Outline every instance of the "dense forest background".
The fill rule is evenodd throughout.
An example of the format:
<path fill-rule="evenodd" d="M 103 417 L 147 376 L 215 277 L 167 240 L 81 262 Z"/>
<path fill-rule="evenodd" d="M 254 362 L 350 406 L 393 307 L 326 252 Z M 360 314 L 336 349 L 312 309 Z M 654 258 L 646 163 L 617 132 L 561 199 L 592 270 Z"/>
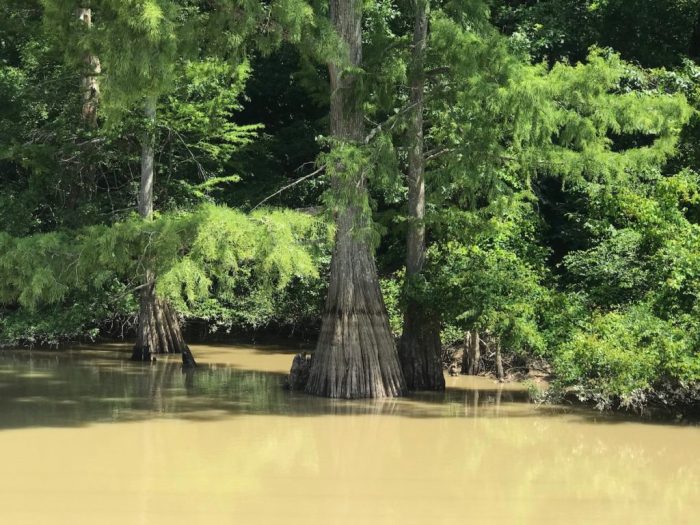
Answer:
<path fill-rule="evenodd" d="M 333 248 L 334 218 L 348 199 L 372 216 L 361 234 L 371 239 L 393 334 L 401 337 L 406 315 L 419 315 L 439 327 L 441 358 L 449 367 L 455 349 L 464 347 L 463 372 L 511 373 L 537 366 L 553 373 L 552 397 L 566 392 L 602 407 L 691 406 L 700 400 L 700 66 L 700 1 L 654 0 L 430 1 L 364 1 L 362 68 L 354 71 L 366 135 L 361 148 L 340 147 L 329 134 L 329 57 L 341 53 L 327 22 L 327 3 L 287 0 L 280 2 L 2 0 L 0 16 L 0 344 L 33 346 L 99 338 L 135 337 L 144 275 L 155 275 L 155 290 L 187 324 L 186 335 L 270 332 L 314 338 L 319 331 Z M 425 183 L 425 217 L 411 216 L 408 210 L 416 131 L 413 110 L 421 93 L 420 149 Z M 137 215 L 144 147 L 152 143 L 155 172 L 153 220 L 145 222 Z M 333 192 L 334 167 L 357 166 L 367 177 L 367 198 Z M 426 252 L 417 271 L 406 272 L 407 231 L 417 224 L 424 229 Z M 424 51 L 417 59 L 414 20 L 422 7 L 428 26 Z M 144 99 L 157 102 L 157 118 L 143 111 Z M 92 9 L 89 24 L 75 14 L 80 9 Z"/>

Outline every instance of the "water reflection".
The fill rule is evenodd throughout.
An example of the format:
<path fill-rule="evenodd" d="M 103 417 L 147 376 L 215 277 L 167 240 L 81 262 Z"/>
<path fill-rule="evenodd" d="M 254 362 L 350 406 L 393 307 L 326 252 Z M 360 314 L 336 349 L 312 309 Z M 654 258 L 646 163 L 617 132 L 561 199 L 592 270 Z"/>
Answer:
<path fill-rule="evenodd" d="M 136 420 L 151 417 L 172 417 L 206 419 L 235 414 L 334 415 L 380 414 L 413 417 L 451 417 L 465 416 L 496 417 L 512 414 L 509 405 L 527 403 L 527 393 L 523 390 L 504 389 L 502 385 L 481 384 L 479 388 L 453 387 L 442 393 L 419 393 L 405 399 L 338 401 L 313 397 L 283 390 L 284 375 L 280 373 L 237 369 L 227 365 L 205 364 L 193 372 L 184 373 L 177 358 L 162 358 L 153 366 L 132 363 L 124 359 L 123 352 L 88 350 L 64 354 L 41 352 L 0 352 L 0 429 L 33 426 L 72 426 L 93 422 Z"/>
<path fill-rule="evenodd" d="M 320 399 L 282 390 L 283 371 L 290 361 L 289 353 L 246 349 L 231 353 L 223 366 L 220 349 L 199 350 L 201 366 L 194 374 L 183 374 L 177 360 L 162 359 L 154 366 L 135 365 L 125 360 L 129 350 L 105 347 L 57 354 L 38 352 L 0 353 L 0 463 L 9 475 L 0 476 L 0 523 L 147 523 L 151 524 L 272 523 L 474 523 L 697 523 L 700 500 L 700 431 L 697 427 L 646 423 L 561 407 L 537 407 L 527 402 L 524 390 L 483 380 L 450 377 L 446 393 L 425 393 L 405 399 L 349 402 Z"/>

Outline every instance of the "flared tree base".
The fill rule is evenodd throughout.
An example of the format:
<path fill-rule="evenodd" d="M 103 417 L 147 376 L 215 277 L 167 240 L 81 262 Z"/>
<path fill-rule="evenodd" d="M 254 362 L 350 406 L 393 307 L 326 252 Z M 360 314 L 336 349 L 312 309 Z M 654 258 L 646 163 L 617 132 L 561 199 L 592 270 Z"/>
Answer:
<path fill-rule="evenodd" d="M 156 362 L 156 357 L 154 353 L 152 353 L 149 347 L 140 347 L 136 344 L 133 349 L 131 357 L 131 361 L 140 362 Z"/>
<path fill-rule="evenodd" d="M 403 332 L 399 344 L 399 357 L 408 389 L 414 391 L 428 390 L 435 391 L 441 391 L 445 389 L 445 380 L 440 357 L 441 347 L 439 322 L 429 317 L 415 302 L 408 305 L 404 320 Z"/>
<path fill-rule="evenodd" d="M 331 264 L 329 288 L 322 321 L 322 326 L 305 391 L 310 394 L 334 398 L 377 398 L 401 396 L 407 392 L 393 336 L 389 327 L 388 316 L 382 297 L 372 252 L 366 238 L 356 231 L 355 211 L 351 208 L 338 215 L 336 238 Z"/>
<path fill-rule="evenodd" d="M 325 316 L 308 382 L 305 389 L 307 393 L 326 397 L 347 399 L 397 397 L 406 394 L 405 385 L 395 349 L 394 342 L 385 318 L 379 314 L 357 313 L 347 315 L 329 314 Z"/>
<path fill-rule="evenodd" d="M 187 344 L 185 343 L 177 317 L 168 303 L 156 297 L 152 286 L 142 293 L 137 340 L 133 350 L 131 359 L 134 361 L 147 362 L 155 361 L 155 356 L 159 354 L 172 354 L 177 353 L 181 354 L 183 367 L 192 368 L 197 365 Z"/>

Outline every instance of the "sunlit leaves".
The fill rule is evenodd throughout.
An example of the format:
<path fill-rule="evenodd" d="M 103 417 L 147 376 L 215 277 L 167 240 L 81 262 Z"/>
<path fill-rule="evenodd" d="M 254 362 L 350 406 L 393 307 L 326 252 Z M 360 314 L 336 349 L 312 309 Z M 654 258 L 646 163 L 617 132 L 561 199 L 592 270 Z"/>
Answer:
<path fill-rule="evenodd" d="M 188 305 L 208 298 L 213 286 L 235 292 L 240 284 L 249 285 L 250 271 L 258 293 L 272 293 L 283 288 L 295 277 L 318 278 L 316 258 L 329 239 L 327 228 L 311 216 L 287 211 L 260 211 L 250 216 L 222 207 L 205 205 L 190 213 L 163 214 L 150 222 L 134 219 L 108 227 L 103 226 L 91 227 L 76 233 L 51 233 L 16 239 L 5 234 L 0 237 L 0 282 L 0 301 L 5 304 L 17 304 L 30 308 L 43 304 L 59 303 L 70 291 L 98 289 L 113 279 L 139 284 L 146 268 L 156 271 L 157 292 L 172 301 L 184 311 Z"/>

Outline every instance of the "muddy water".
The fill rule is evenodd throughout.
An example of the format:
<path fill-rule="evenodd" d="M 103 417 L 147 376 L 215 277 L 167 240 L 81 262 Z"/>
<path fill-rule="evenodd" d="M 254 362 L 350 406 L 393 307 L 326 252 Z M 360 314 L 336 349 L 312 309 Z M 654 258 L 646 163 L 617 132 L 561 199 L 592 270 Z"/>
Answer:
<path fill-rule="evenodd" d="M 273 347 L 193 347 L 201 365 L 195 374 L 183 375 L 176 360 L 162 360 L 155 366 L 141 366 L 127 362 L 128 347 L 111 345 L 59 353 L 0 353 L 0 524 L 163 524 L 278 523 L 293 524 L 378 523 L 629 524 L 700 523 L 700 427 L 638 421 L 561 407 L 539 408 L 528 403 L 526 392 L 514 386 L 502 387 L 486 379 L 448 378 L 448 392 L 390 401 L 337 402 L 288 393 L 279 388 L 293 352 Z"/>

